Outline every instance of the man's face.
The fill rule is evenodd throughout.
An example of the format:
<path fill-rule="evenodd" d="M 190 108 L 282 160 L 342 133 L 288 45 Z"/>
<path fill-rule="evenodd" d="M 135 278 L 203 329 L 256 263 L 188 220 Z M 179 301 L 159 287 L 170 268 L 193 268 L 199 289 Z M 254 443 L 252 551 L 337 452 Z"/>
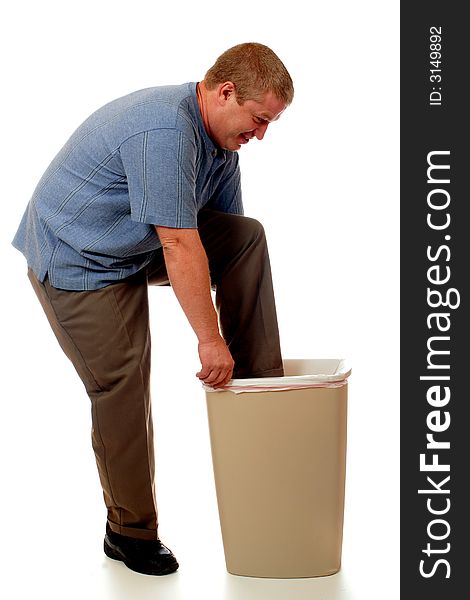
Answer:
<path fill-rule="evenodd" d="M 251 139 L 255 137 L 259 140 L 263 139 L 269 124 L 279 118 L 286 107 L 285 103 L 277 98 L 270 92 L 265 93 L 259 102 L 254 100 L 247 100 L 242 105 L 238 104 L 235 93 L 228 94 L 214 123 L 211 123 L 211 132 L 215 142 L 222 148 L 233 151 L 237 151 Z"/>

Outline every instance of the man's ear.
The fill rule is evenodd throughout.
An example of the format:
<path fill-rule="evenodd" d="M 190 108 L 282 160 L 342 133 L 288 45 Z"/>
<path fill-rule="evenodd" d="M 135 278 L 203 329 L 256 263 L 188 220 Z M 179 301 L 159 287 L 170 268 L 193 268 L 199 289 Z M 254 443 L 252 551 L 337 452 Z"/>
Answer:
<path fill-rule="evenodd" d="M 235 85 L 230 80 L 219 85 L 217 91 L 217 99 L 219 104 L 223 104 L 230 99 L 230 97 L 235 95 Z"/>

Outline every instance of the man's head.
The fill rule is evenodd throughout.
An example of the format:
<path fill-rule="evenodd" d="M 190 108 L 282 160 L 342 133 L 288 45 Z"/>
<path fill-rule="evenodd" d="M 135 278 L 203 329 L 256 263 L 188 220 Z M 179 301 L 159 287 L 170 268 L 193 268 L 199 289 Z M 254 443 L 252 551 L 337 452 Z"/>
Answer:
<path fill-rule="evenodd" d="M 278 119 L 287 106 L 292 102 L 294 92 L 292 80 L 286 68 L 274 52 L 266 46 L 256 43 L 244 43 L 231 48 L 222 54 L 206 74 L 202 85 L 206 95 L 206 106 L 205 123 L 212 138 L 220 147 L 230 150 L 237 150 L 252 138 L 262 139 L 269 124 Z"/>
<path fill-rule="evenodd" d="M 258 43 L 244 43 L 233 47 L 224 52 L 207 72 L 204 79 L 207 90 L 213 90 L 219 84 L 229 81 L 235 86 L 237 101 L 241 104 L 248 100 L 260 100 L 266 92 L 270 92 L 287 106 L 292 103 L 294 92 L 292 80 L 285 66 L 274 52 L 266 46 Z"/>

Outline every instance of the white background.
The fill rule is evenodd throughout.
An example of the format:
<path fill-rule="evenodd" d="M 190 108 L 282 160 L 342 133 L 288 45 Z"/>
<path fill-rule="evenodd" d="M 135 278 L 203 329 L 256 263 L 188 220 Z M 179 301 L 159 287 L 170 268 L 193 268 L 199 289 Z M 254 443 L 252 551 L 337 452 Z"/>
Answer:
<path fill-rule="evenodd" d="M 398 357 L 398 130 L 398 90 L 399 2 L 367 0 L 278 4 L 271 2 L 155 2 L 140 0 L 83 0 L 76 2 L 13 2 L 2 13 L 2 211 L 1 230 L 2 297 L 1 540 L 2 585 L 11 599 L 47 594 L 49 598 L 125 599 L 133 598 L 189 599 L 200 595 L 211 600 L 266 599 L 361 600 L 396 600 L 399 596 L 398 544 L 399 502 L 398 473 L 399 370 Z M 153 394 L 161 539 L 175 552 L 181 564 L 178 574 L 161 579 L 137 575 L 102 555 L 105 512 L 90 442 L 89 401 L 78 378 L 58 346 L 27 279 L 24 257 L 9 245 L 39 177 L 73 130 L 95 109 L 114 98 L 148 86 L 198 81 L 222 51 L 243 41 L 259 41 L 272 47 L 290 70 L 296 89 L 295 101 L 278 122 L 271 125 L 263 142 L 253 141 L 240 152 L 246 214 L 262 220 L 268 235 L 284 357 L 296 358 L 346 357 L 353 367 L 349 391 L 348 460 L 342 572 L 332 577 L 301 580 L 267 580 L 236 577 L 226 574 L 214 490 L 204 394 L 194 374 L 199 367 L 194 336 L 169 289 L 152 289 Z"/>

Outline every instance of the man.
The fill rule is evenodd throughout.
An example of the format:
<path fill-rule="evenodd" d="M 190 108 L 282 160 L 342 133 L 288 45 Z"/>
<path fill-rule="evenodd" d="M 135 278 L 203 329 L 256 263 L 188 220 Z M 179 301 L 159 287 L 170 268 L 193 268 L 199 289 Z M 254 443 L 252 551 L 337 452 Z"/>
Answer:
<path fill-rule="evenodd" d="M 196 376 L 207 385 L 221 387 L 234 377 L 282 376 L 283 370 L 269 260 L 263 229 L 257 221 L 243 216 L 237 150 L 253 138 L 262 139 L 270 123 L 278 119 L 293 98 L 293 84 L 287 70 L 273 51 L 258 43 L 238 44 L 221 55 L 200 83 L 150 88 L 114 100 L 91 115 L 74 133 L 42 176 L 12 243 L 28 258 L 28 275 L 61 346 L 74 365 L 92 402 L 92 441 L 108 514 L 104 547 L 107 556 L 123 561 L 130 569 L 155 576 L 174 572 L 179 567 L 174 555 L 159 541 L 154 482 L 154 456 L 150 390 L 150 344 L 147 285 L 171 285 L 197 337 L 201 368 Z M 216 289 L 215 308 L 210 287 Z"/>

